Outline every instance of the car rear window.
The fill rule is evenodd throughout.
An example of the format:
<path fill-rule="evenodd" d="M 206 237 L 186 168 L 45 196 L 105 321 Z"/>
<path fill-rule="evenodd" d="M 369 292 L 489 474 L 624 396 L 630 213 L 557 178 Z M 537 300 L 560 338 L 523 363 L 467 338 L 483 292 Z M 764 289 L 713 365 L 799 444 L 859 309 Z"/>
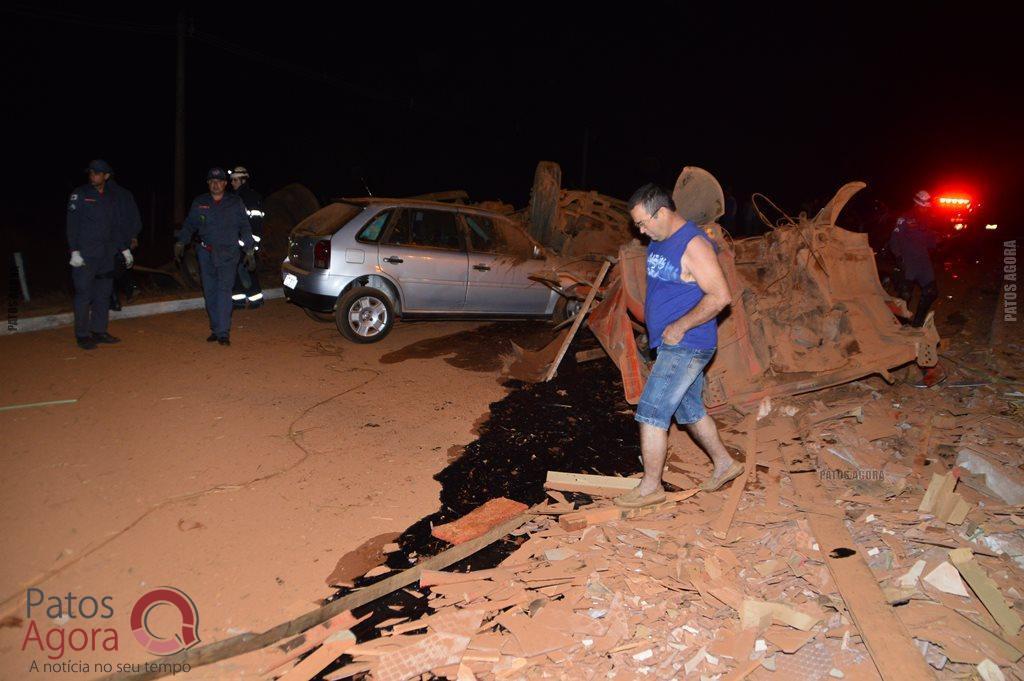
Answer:
<path fill-rule="evenodd" d="M 378 241 L 391 215 L 391 211 L 384 211 L 371 219 L 363 228 L 356 237 L 358 241 L 374 243 Z"/>
<path fill-rule="evenodd" d="M 293 228 L 292 237 L 319 237 L 332 235 L 354 217 L 364 210 L 364 206 L 342 202 L 336 202 L 325 207 L 306 218 Z"/>

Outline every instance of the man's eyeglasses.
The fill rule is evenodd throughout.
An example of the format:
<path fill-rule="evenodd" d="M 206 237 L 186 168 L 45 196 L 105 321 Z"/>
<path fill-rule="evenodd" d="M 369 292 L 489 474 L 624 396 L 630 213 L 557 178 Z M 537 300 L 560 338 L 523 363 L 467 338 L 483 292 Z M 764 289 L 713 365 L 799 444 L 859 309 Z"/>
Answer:
<path fill-rule="evenodd" d="M 634 222 L 637 228 L 642 229 L 652 220 L 656 217 L 657 214 L 660 210 L 660 208 L 654 212 L 650 217 L 646 219 L 640 220 Z"/>

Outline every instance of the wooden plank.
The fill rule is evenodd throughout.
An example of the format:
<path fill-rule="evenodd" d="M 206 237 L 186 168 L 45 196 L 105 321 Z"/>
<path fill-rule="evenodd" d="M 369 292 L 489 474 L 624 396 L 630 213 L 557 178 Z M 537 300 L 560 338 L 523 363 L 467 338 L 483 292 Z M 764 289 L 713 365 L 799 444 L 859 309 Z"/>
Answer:
<path fill-rule="evenodd" d="M 559 515 L 559 526 L 566 531 L 577 531 L 591 525 L 623 519 L 633 519 L 646 516 L 675 506 L 679 502 L 686 500 L 700 492 L 699 488 L 667 494 L 664 502 L 658 504 L 636 508 L 625 508 L 614 506 L 584 509 L 570 513 Z"/>
<path fill-rule="evenodd" d="M 640 478 L 630 478 L 552 471 L 548 471 L 543 488 L 562 491 L 575 491 L 570 489 L 565 489 L 566 486 L 581 486 L 593 489 L 603 489 L 618 494 L 635 488 L 640 482 Z"/>
<path fill-rule="evenodd" d="M 844 556 L 845 552 L 834 553 L 837 548 L 853 549 L 856 545 L 842 520 L 815 513 L 806 513 L 809 525 L 832 577 L 882 678 L 906 681 L 934 681 L 935 677 L 905 627 L 896 616 L 863 558 L 859 553 Z M 815 473 L 803 473 L 790 475 L 798 496 L 824 504 Z"/>
<path fill-rule="evenodd" d="M 346 610 L 352 610 L 417 581 L 424 570 L 440 570 L 464 559 L 505 536 L 533 517 L 533 513 L 524 513 L 478 538 L 451 548 L 404 571 L 342 597 L 324 606 L 258 634 L 249 632 L 162 658 L 160 670 L 107 675 L 101 681 L 148 681 L 168 675 L 175 664 L 187 664 L 194 668 L 264 648 L 286 637 L 300 633 L 335 616 Z"/>
<path fill-rule="evenodd" d="M 576 531 L 585 528 L 590 525 L 617 520 L 622 518 L 622 509 L 618 507 L 605 507 L 599 508 L 587 509 L 559 516 L 559 526 L 566 531 Z"/>
<path fill-rule="evenodd" d="M 1009 608 L 996 584 L 973 558 L 972 550 L 968 548 L 959 548 L 949 552 L 950 561 L 964 578 L 995 620 L 1008 636 L 1013 637 L 1017 636 L 1022 626 L 1022 619 Z"/>
<path fill-rule="evenodd" d="M 609 260 L 605 260 L 592 284 L 585 300 L 574 320 L 572 327 L 564 340 L 544 379 L 545 382 L 552 380 L 556 373 L 558 367 L 591 307 L 596 297 L 599 288 L 612 264 Z"/>
<path fill-rule="evenodd" d="M 747 435 L 745 469 L 744 474 L 733 482 L 729 492 L 728 500 L 718 516 L 711 525 L 712 532 L 718 539 L 725 539 L 747 483 L 755 474 L 756 469 L 757 431 L 757 422 L 752 414 L 745 419 L 745 424 L 747 428 Z"/>
<path fill-rule="evenodd" d="M 324 641 L 323 645 L 282 676 L 279 681 L 308 681 L 317 675 L 326 667 L 339 658 L 345 651 L 356 643 L 356 639 L 351 631 L 345 630 L 331 635 Z"/>
<path fill-rule="evenodd" d="M 593 350 L 580 351 L 575 354 L 575 359 L 577 363 L 583 363 L 599 359 L 607 356 L 606 351 L 602 348 L 591 349 Z"/>
<path fill-rule="evenodd" d="M 572 492 L 583 493 L 595 497 L 613 497 L 622 494 L 625 490 L 620 488 L 616 488 L 567 483 L 554 483 L 557 490 L 565 492 Z M 545 483 L 545 489 L 556 489 L 550 487 Z"/>
<path fill-rule="evenodd" d="M 350 612 L 346 611 L 310 629 L 301 635 L 282 644 L 279 649 L 283 652 L 268 662 L 265 668 L 266 672 L 274 671 L 319 646 L 331 635 L 344 630 L 350 630 L 358 623 L 370 617 L 369 613 L 358 619 L 352 616 Z"/>
<path fill-rule="evenodd" d="M 936 507 L 950 493 L 952 493 L 956 483 L 955 477 L 949 474 L 934 474 L 933 472 L 931 481 L 919 506 L 918 511 L 924 513 L 933 513 Z"/>

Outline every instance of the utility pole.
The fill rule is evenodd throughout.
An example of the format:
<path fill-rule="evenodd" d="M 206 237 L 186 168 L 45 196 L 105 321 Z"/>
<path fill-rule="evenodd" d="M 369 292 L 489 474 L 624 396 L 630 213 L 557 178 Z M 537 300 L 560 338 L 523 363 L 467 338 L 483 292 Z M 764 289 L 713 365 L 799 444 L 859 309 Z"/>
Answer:
<path fill-rule="evenodd" d="M 186 20 L 184 12 L 180 10 L 177 20 L 176 112 L 175 117 L 174 183 L 173 198 L 173 212 L 175 229 L 179 227 L 184 222 L 185 193 L 185 54 L 185 42 Z"/>

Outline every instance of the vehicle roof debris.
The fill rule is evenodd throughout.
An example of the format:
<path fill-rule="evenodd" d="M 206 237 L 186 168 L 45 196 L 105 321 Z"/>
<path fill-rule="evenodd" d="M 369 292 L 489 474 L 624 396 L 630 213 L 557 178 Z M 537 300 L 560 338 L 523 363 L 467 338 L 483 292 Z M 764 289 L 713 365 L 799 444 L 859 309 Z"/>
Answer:
<path fill-rule="evenodd" d="M 1016 419 L 996 414 L 999 396 L 979 395 L 966 399 L 898 384 L 881 393 L 859 382 L 830 390 L 824 400 L 810 394 L 778 402 L 759 419 L 753 413 L 723 429 L 723 439 L 744 452 L 749 471 L 722 494 L 700 494 L 695 485 L 708 471 L 684 446 L 672 445 L 667 469 L 680 489 L 659 506 L 641 510 L 615 508 L 608 498 L 636 484 L 636 479 L 552 471 L 547 476 L 548 502 L 533 507 L 517 548 L 496 567 L 468 572 L 422 572 L 418 591 L 427 595 L 430 614 L 416 621 L 388 620 L 374 639 L 336 644 L 341 658 L 322 678 L 409 679 L 423 674 L 454 679 L 585 678 L 821 679 L 965 678 L 980 668 L 1009 678 L 1024 678 L 1024 642 L 1019 611 L 1024 581 L 1024 507 L 1005 503 L 983 480 L 957 465 L 957 452 L 982 450 L 992 461 L 989 479 L 1015 475 L 1024 461 L 1024 428 Z"/>

